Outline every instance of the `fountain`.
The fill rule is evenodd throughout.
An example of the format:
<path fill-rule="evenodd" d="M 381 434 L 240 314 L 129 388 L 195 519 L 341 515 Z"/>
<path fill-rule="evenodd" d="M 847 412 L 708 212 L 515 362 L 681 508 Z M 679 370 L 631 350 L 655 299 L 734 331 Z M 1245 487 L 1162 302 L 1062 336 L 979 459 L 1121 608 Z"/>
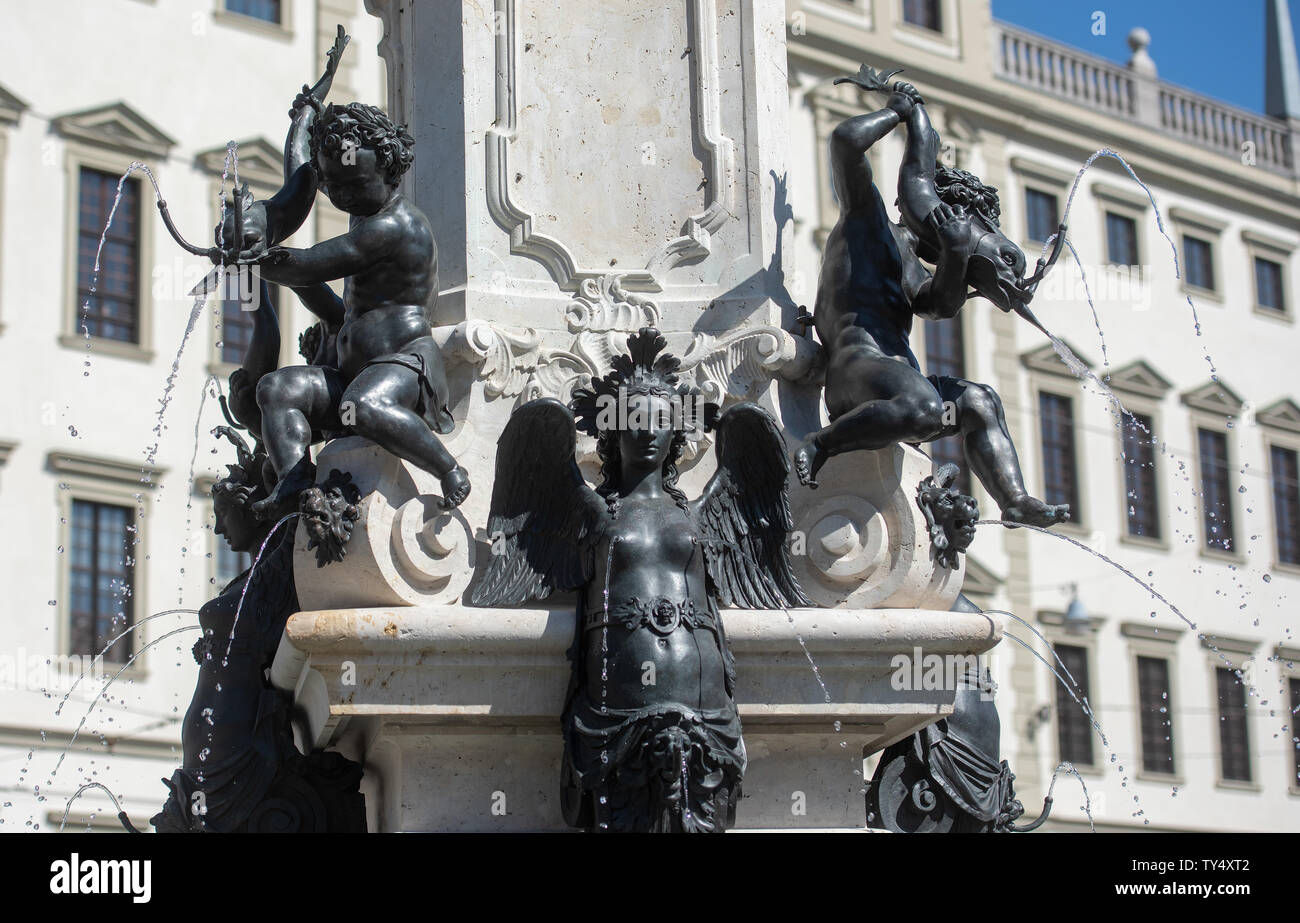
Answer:
<path fill-rule="evenodd" d="M 997 194 L 969 174 L 934 169 L 937 142 L 918 91 L 866 67 L 848 81 L 887 98 L 885 108 L 844 122 L 836 176 L 844 212 L 828 244 L 815 312 L 802 312 L 784 288 L 784 31 L 779 3 L 690 4 L 683 12 L 607 14 L 600 38 L 621 48 L 580 71 L 545 44 L 574 30 L 558 5 L 501 3 L 489 23 L 461 11 L 367 0 L 385 24 L 390 110 L 324 102 L 346 39 L 341 29 L 322 78 L 293 102 L 282 191 L 260 203 L 238 186 L 214 249 L 185 244 L 158 194 L 163 219 L 181 244 L 218 265 L 289 285 L 322 322 L 302 340 L 305 365 L 277 369 L 278 334 L 269 298 L 256 299 L 254 339 L 222 402 L 239 461 L 218 485 L 218 524 L 233 548 L 258 552 L 252 566 L 199 611 L 199 683 L 184 726 L 184 760 L 154 826 L 162 831 L 679 829 L 835 829 L 1034 830 L 1048 815 L 1023 825 L 980 657 L 1003 638 L 1003 613 L 981 611 L 959 594 L 976 524 L 1046 530 L 1070 515 L 1027 494 L 996 393 L 983 384 L 920 376 L 896 317 L 870 316 L 848 297 L 900 292 L 899 312 L 952 317 L 970 288 L 1042 329 L 1072 369 L 1079 365 L 1027 308 L 1038 284 L 1067 247 L 1064 223 L 1033 270 L 997 226 Z M 878 221 L 864 148 L 901 125 L 908 136 L 899 225 Z M 978 523 L 976 506 L 912 444 L 961 432 L 973 470 L 999 503 L 1002 519 Z M 318 186 L 354 219 L 348 234 L 302 251 L 278 245 L 308 214 Z M 597 424 L 597 396 L 655 418 L 653 395 L 711 407 L 672 423 Z M 897 684 L 898 665 L 936 656 L 976 663 L 947 682 Z M 651 497 L 632 489 L 626 455 L 641 432 L 657 432 Z M 623 59 L 655 62 L 668 86 L 651 90 Z M 612 153 L 640 143 L 648 124 L 660 127 L 631 167 Z M 881 752 L 876 778 L 866 787 L 862 758 Z M 563 133 L 547 112 L 561 106 L 574 114 Z M 159 438 L 176 365 L 157 413 Z M 198 290 L 187 337 L 211 284 Z M 323 283 L 346 277 L 345 300 Z"/>

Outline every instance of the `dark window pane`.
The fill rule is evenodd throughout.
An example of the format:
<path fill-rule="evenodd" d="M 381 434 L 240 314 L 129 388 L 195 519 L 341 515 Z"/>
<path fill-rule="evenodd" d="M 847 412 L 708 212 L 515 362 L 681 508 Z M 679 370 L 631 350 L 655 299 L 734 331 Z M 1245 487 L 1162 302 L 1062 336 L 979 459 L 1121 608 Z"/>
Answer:
<path fill-rule="evenodd" d="M 69 581 L 72 593 L 70 612 L 70 653 L 76 655 L 98 655 L 110 641 L 133 623 L 133 565 L 134 509 L 80 500 L 73 500 L 71 538 L 74 554 L 70 560 Z M 130 659 L 133 649 L 132 637 L 126 635 L 103 654 L 106 662 L 123 663 Z"/>
<path fill-rule="evenodd" d="M 1277 446 L 1270 446 L 1270 467 L 1274 505 L 1278 560 L 1282 563 L 1300 564 L 1300 473 L 1296 451 Z"/>
<path fill-rule="evenodd" d="M 903 0 L 903 17 L 905 22 L 936 31 L 942 31 L 940 0 Z"/>
<path fill-rule="evenodd" d="M 1113 213 L 1107 211 L 1106 216 L 1107 250 L 1109 262 L 1116 265 L 1133 266 L 1138 264 L 1137 241 L 1137 231 L 1136 222 L 1131 218 Z"/>
<path fill-rule="evenodd" d="M 1045 242 L 1057 228 L 1059 223 L 1058 215 L 1057 196 L 1030 188 L 1026 192 L 1027 233 L 1031 241 Z"/>
<path fill-rule="evenodd" d="M 139 182 L 131 177 L 122 183 L 121 197 L 113 217 L 113 223 L 106 233 L 104 229 L 117 194 L 118 176 L 82 167 L 79 178 L 79 218 L 77 259 L 78 323 L 83 323 L 92 336 L 138 343 L 139 268 L 138 212 L 140 207 Z M 96 251 L 99 252 L 100 268 L 96 278 L 94 267 Z M 101 233 L 104 237 L 103 248 L 99 250 Z M 92 283 L 97 291 L 91 293 Z"/>
<path fill-rule="evenodd" d="M 1131 418 L 1125 416 L 1122 430 L 1123 438 L 1123 460 L 1125 477 L 1127 530 L 1130 535 L 1159 539 L 1161 533 L 1155 464 L 1154 431 L 1151 417 L 1135 413 Z"/>
<path fill-rule="evenodd" d="M 1198 429 L 1198 436 L 1201 482 L 1201 496 L 1206 546 L 1229 552 L 1235 550 L 1231 502 L 1227 440 L 1225 434 L 1205 429 Z"/>
<path fill-rule="evenodd" d="M 1286 725 L 1290 732 L 1293 746 L 1291 750 L 1293 775 L 1290 780 L 1290 787 L 1295 788 L 1300 788 L 1300 729 L 1297 728 L 1296 723 L 1300 718 L 1300 679 L 1290 677 L 1288 681 L 1290 696 L 1290 714 L 1286 721 Z"/>
<path fill-rule="evenodd" d="M 1092 727 L 1080 704 L 1058 683 L 1056 694 L 1056 707 L 1060 760 L 1087 766 L 1093 764 Z M 1090 702 L 1087 649 L 1079 646 L 1056 644 L 1053 648 L 1075 685 L 1075 691 L 1081 700 Z"/>
<path fill-rule="evenodd" d="M 1168 662 L 1163 659 L 1138 656 L 1137 661 L 1137 672 L 1143 767 L 1145 771 L 1171 774 L 1175 773 L 1172 722 L 1172 706 L 1169 688 L 1169 675 Z"/>
<path fill-rule="evenodd" d="M 1215 289 L 1211 244 L 1205 240 L 1185 235 L 1184 242 L 1185 279 L 1188 285 L 1209 290 Z"/>
<path fill-rule="evenodd" d="M 222 299 L 222 317 L 220 329 L 217 333 L 217 338 L 221 343 L 221 357 L 224 362 L 239 364 L 243 362 L 252 336 L 254 311 L 244 311 L 240 299 Z M 278 286 L 268 284 L 267 289 L 272 307 L 278 305 Z"/>
<path fill-rule="evenodd" d="M 226 5 L 228 10 L 273 23 L 281 23 L 282 7 L 281 0 L 227 0 Z"/>
<path fill-rule="evenodd" d="M 1256 288 L 1256 302 L 1258 306 L 1282 312 L 1285 308 L 1283 289 L 1283 268 L 1280 263 L 1257 257 L 1254 261 Z"/>
<path fill-rule="evenodd" d="M 1221 777 L 1226 780 L 1248 781 L 1252 780 L 1247 721 L 1247 708 L 1245 687 L 1238 679 L 1233 670 L 1221 667 L 1216 669 L 1216 680 L 1219 711 L 1221 761 Z"/>
<path fill-rule="evenodd" d="M 1039 404 L 1042 444 L 1044 499 L 1048 504 L 1070 504 L 1071 518 L 1076 523 L 1082 521 L 1082 512 L 1079 508 L 1078 495 L 1078 476 L 1072 406 L 1072 400 L 1068 397 L 1040 391 Z"/>
<path fill-rule="evenodd" d="M 941 321 L 927 321 L 924 327 L 925 339 L 926 373 L 933 375 L 964 379 L 966 374 L 964 356 L 963 328 L 961 314 L 950 319 Z M 969 494 L 971 481 L 960 435 L 952 435 L 932 442 L 929 447 L 936 469 L 943 464 L 956 464 L 960 471 L 955 487 L 963 493 Z"/>

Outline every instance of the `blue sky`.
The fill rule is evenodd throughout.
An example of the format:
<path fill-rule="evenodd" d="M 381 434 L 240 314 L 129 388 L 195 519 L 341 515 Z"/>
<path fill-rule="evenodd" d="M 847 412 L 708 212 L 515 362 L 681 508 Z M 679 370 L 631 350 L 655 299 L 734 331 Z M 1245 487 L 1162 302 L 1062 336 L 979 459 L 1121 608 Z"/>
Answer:
<path fill-rule="evenodd" d="M 1130 29 L 1143 25 L 1152 35 L 1150 50 L 1161 78 L 1256 112 L 1264 110 L 1264 0 L 1088 0 L 991 0 L 995 17 L 1123 64 L 1130 55 L 1126 40 Z M 1094 10 L 1106 13 L 1106 35 L 1096 36 L 1091 32 Z M 1289 0 L 1294 33 L 1300 17 L 1300 0 Z"/>

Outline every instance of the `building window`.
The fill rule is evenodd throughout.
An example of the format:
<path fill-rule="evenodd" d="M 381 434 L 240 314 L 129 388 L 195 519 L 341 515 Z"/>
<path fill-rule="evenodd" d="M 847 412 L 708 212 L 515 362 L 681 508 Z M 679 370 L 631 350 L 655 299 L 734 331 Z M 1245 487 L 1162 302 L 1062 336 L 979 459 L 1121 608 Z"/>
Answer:
<path fill-rule="evenodd" d="M 1122 429 L 1124 474 L 1125 480 L 1127 533 L 1132 536 L 1159 539 L 1161 535 L 1156 473 L 1155 439 L 1152 418 L 1141 413 L 1124 418 Z"/>
<path fill-rule="evenodd" d="M 903 0 L 903 19 L 907 23 L 938 32 L 942 32 L 942 25 L 940 0 Z"/>
<path fill-rule="evenodd" d="M 1169 688 L 1169 667 L 1167 659 L 1139 656 L 1137 660 L 1137 674 L 1142 750 L 1143 769 L 1148 772 L 1170 774 L 1175 773 L 1172 721 L 1172 706 Z"/>
<path fill-rule="evenodd" d="M 1060 760 L 1086 766 L 1093 765 L 1093 753 L 1092 730 L 1088 717 L 1071 694 L 1058 684 L 1056 694 L 1056 711 Z M 1054 650 L 1075 684 L 1075 692 L 1081 701 L 1090 701 L 1088 670 L 1088 653 L 1086 648 L 1079 646 L 1056 644 Z"/>
<path fill-rule="evenodd" d="M 1292 677 L 1288 679 L 1291 706 L 1290 715 L 1287 725 L 1291 729 L 1293 747 L 1291 752 L 1292 758 L 1292 777 L 1289 785 L 1294 789 L 1300 789 L 1300 728 L 1297 728 L 1297 721 L 1300 721 L 1300 679 Z"/>
<path fill-rule="evenodd" d="M 219 334 L 221 358 L 223 362 L 234 364 L 242 364 L 251 340 L 254 324 L 254 312 L 243 310 L 240 299 L 223 299 L 221 329 Z M 267 289 L 272 307 L 278 304 L 278 286 L 268 285 Z"/>
<path fill-rule="evenodd" d="M 1191 236 L 1184 236 L 1184 247 L 1185 277 L 1187 285 L 1213 291 L 1215 287 L 1211 242 Z"/>
<path fill-rule="evenodd" d="M 1300 566 L 1300 467 L 1296 451 L 1279 446 L 1270 446 L 1270 468 L 1274 506 L 1278 562 Z"/>
<path fill-rule="evenodd" d="M 79 176 L 78 244 L 77 267 L 77 317 L 91 336 L 132 343 L 139 343 L 139 224 L 139 183 L 131 177 L 122 183 L 122 191 L 111 226 L 105 234 L 104 229 L 116 198 L 119 176 L 82 166 Z M 103 250 L 99 251 L 100 269 L 95 273 L 95 262 L 102 233 L 104 237 Z"/>
<path fill-rule="evenodd" d="M 1201 497 L 1205 530 L 1205 542 L 1207 547 L 1228 552 L 1235 550 L 1229 479 L 1229 466 L 1226 434 L 1202 428 L 1198 430 L 1198 448 L 1200 463 Z"/>
<path fill-rule="evenodd" d="M 962 379 L 966 377 L 964 354 L 963 325 L 960 314 L 950 319 L 941 321 L 926 321 L 925 326 L 925 342 L 926 370 L 927 374 Z M 930 445 L 930 452 L 936 466 L 951 463 L 958 466 L 959 474 L 954 487 L 969 496 L 971 483 L 961 435 L 957 434 L 933 441 Z"/>
<path fill-rule="evenodd" d="M 279 24 L 282 22 L 282 0 L 226 0 L 226 8 L 230 11 L 268 22 Z"/>
<path fill-rule="evenodd" d="M 1059 224 L 1057 199 L 1055 195 L 1031 188 L 1026 188 L 1026 197 L 1027 233 L 1030 241 L 1045 242 L 1056 230 Z"/>
<path fill-rule="evenodd" d="M 133 623 L 133 578 L 134 510 L 128 507 L 73 499 L 72 505 L 70 579 L 71 608 L 70 655 L 98 655 L 110 641 Z M 103 654 L 105 662 L 123 663 L 130 659 L 133 649 L 132 639 L 128 634 Z"/>
<path fill-rule="evenodd" d="M 1283 266 L 1277 262 L 1260 257 L 1254 257 L 1256 293 L 1256 303 L 1259 307 L 1279 312 L 1286 312 L 1283 288 Z"/>
<path fill-rule="evenodd" d="M 1221 776 L 1225 780 L 1250 782 L 1252 778 L 1250 760 L 1245 686 L 1240 682 L 1232 669 L 1217 667 L 1216 672 L 1217 695 L 1219 710 L 1221 764 Z"/>
<path fill-rule="evenodd" d="M 1137 225 L 1133 218 L 1107 211 L 1105 218 L 1106 226 L 1108 260 L 1112 265 L 1129 266 L 1138 266 L 1137 237 Z"/>
<path fill-rule="evenodd" d="M 1079 504 L 1078 478 L 1072 405 L 1071 398 L 1047 392 L 1039 392 L 1039 405 L 1042 445 L 1044 499 L 1047 504 L 1070 504 L 1071 521 L 1082 522 Z"/>

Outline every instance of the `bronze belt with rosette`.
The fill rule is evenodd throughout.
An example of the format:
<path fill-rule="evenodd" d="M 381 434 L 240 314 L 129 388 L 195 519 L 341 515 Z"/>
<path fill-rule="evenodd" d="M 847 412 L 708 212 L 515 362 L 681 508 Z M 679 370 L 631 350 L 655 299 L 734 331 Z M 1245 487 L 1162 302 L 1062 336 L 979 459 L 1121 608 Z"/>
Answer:
<path fill-rule="evenodd" d="M 644 627 L 661 636 L 667 636 L 683 624 L 692 629 L 703 628 L 716 633 L 713 619 L 706 607 L 698 607 L 694 600 L 674 600 L 667 597 L 655 597 L 644 601 L 634 596 L 622 602 L 587 613 L 585 629 L 589 631 L 611 625 L 620 625 L 629 631 Z"/>

